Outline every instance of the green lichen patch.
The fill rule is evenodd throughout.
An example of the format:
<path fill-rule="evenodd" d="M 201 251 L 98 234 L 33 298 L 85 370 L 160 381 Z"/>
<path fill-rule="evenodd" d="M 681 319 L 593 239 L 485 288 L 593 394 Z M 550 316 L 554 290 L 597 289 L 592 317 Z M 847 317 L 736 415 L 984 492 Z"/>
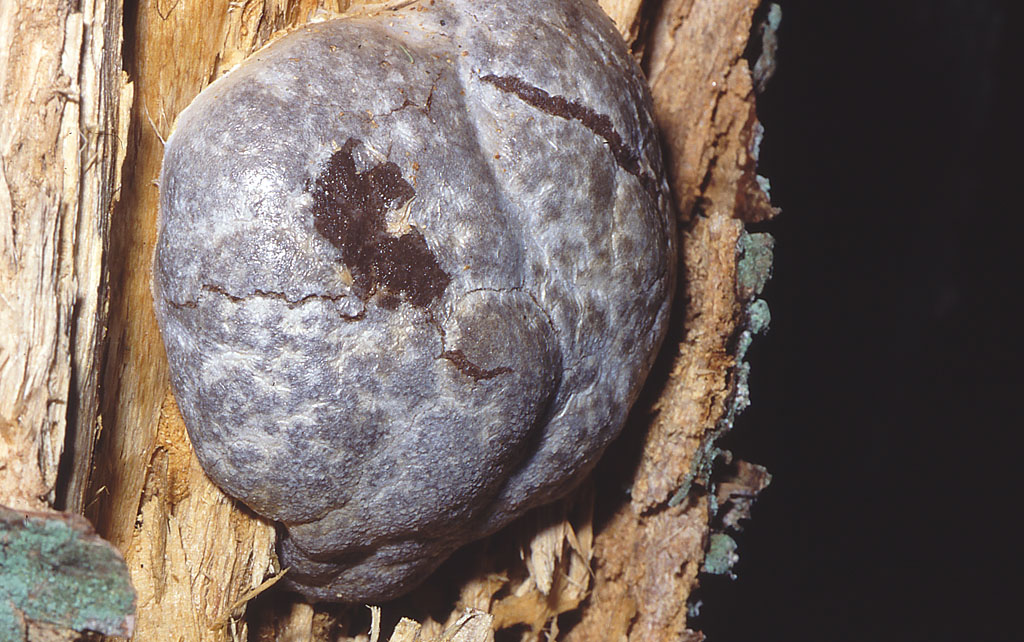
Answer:
<path fill-rule="evenodd" d="M 45 623 L 78 631 L 94 631 L 110 635 L 130 636 L 133 627 L 135 595 L 124 560 L 118 551 L 94 533 L 89 523 L 78 515 L 63 513 L 40 513 L 17 511 L 0 506 L 0 642 L 24 640 L 29 622 Z"/>
<path fill-rule="evenodd" d="M 715 533 L 710 536 L 709 548 L 704 561 L 703 571 L 710 574 L 731 576 L 735 577 L 731 570 L 739 558 L 736 552 L 738 546 L 734 539 L 725 533 Z"/>
<path fill-rule="evenodd" d="M 767 282 L 770 278 L 773 259 L 774 239 L 769 233 L 744 233 L 737 242 L 737 250 L 739 257 L 737 268 L 737 290 L 741 299 L 748 300 L 761 294 Z"/>
<path fill-rule="evenodd" d="M 706 432 L 691 465 L 691 469 L 678 490 L 668 502 L 670 508 L 685 502 L 695 484 L 705 489 L 713 486 L 711 478 L 715 462 L 723 452 L 717 445 L 717 441 L 731 429 L 737 416 L 750 405 L 749 384 L 750 364 L 745 361 L 746 355 L 754 336 L 766 332 L 771 320 L 769 306 L 765 300 L 758 298 L 771 276 L 775 240 L 769 233 L 752 233 L 744 232 L 737 241 L 737 263 L 736 286 L 738 297 L 744 304 L 744 322 L 738 327 L 733 350 L 736 360 L 732 375 L 731 387 L 726 410 L 714 429 Z M 711 492 L 712 510 L 716 512 L 715 493 Z"/>

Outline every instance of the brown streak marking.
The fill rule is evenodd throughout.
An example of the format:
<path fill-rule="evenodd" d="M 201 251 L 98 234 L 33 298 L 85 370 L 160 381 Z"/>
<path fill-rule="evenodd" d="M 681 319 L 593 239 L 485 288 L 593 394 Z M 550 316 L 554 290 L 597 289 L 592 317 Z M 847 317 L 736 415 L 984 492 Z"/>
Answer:
<path fill-rule="evenodd" d="M 513 373 L 513 371 L 510 367 L 502 366 L 492 369 L 484 369 L 470 360 L 460 348 L 455 350 L 448 350 L 441 353 L 440 357 L 449 361 L 463 374 L 472 378 L 476 381 L 490 379 L 503 374 Z"/>
<path fill-rule="evenodd" d="M 516 77 L 491 75 L 481 76 L 482 81 L 492 84 L 503 92 L 513 94 L 528 104 L 549 114 L 569 120 L 575 120 L 598 136 L 604 139 L 613 155 L 617 164 L 625 171 L 637 177 L 648 191 L 655 192 L 655 180 L 640 168 L 638 154 L 624 144 L 620 135 L 614 128 L 610 118 L 576 102 L 559 95 L 552 95 L 542 89 L 533 86 Z"/>

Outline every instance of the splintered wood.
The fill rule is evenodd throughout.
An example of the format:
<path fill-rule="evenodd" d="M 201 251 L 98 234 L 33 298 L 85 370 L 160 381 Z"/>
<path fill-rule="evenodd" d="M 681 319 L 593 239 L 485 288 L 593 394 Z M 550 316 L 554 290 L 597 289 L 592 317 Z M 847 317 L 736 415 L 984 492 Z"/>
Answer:
<path fill-rule="evenodd" d="M 241 618 L 247 601 L 256 595 L 265 576 L 274 570 L 274 530 L 271 524 L 242 509 L 207 478 L 191 451 L 183 423 L 172 396 L 165 397 L 158 427 L 158 443 L 150 455 L 134 533 L 126 556 L 133 583 L 138 593 L 137 621 L 139 627 L 136 639 L 173 639 L 213 641 L 231 639 L 246 639 L 246 624 Z"/>
<path fill-rule="evenodd" d="M 76 251 L 85 251 L 85 246 L 76 246 L 75 230 L 79 222 L 80 112 L 78 72 L 83 41 L 81 13 L 72 12 L 69 5 L 35 2 L 19 10 L 0 9 L 0 505 L 29 510 L 43 510 L 53 502 L 60 455 L 63 448 L 72 369 L 69 327 L 73 322 L 77 278 L 95 286 L 99 276 L 99 264 L 83 269 L 75 263 Z M 81 240 L 86 245 L 97 238 L 95 234 Z M 95 309 L 85 311 L 95 316 Z"/>

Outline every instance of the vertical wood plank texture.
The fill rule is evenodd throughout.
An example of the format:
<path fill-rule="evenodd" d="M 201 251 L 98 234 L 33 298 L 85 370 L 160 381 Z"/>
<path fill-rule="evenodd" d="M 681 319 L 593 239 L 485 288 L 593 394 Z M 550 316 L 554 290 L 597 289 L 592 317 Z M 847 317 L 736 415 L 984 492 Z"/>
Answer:
<path fill-rule="evenodd" d="M 0 504 L 22 509 L 41 510 L 53 503 L 60 455 L 63 449 L 71 374 L 70 335 L 78 283 L 88 284 L 90 274 L 76 272 L 75 250 L 79 213 L 80 138 L 79 133 L 79 64 L 83 27 L 82 13 L 73 12 L 69 3 L 38 1 L 0 3 Z"/>

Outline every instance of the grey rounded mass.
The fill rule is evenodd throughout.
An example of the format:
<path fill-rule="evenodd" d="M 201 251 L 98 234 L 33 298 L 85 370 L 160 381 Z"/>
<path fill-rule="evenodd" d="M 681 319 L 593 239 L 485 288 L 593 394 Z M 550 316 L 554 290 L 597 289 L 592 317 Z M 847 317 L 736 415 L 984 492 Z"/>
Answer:
<path fill-rule="evenodd" d="M 371 14 L 310 24 L 282 37 L 209 86 L 182 112 L 166 147 L 160 183 L 160 219 L 154 266 L 154 297 L 174 391 L 199 460 L 214 482 L 259 514 L 283 524 L 280 552 L 292 586 L 314 600 L 383 601 L 411 589 L 462 544 L 491 533 L 525 511 L 559 497 L 581 479 L 620 430 L 664 334 L 674 282 L 675 230 L 646 84 L 610 20 L 592 0 L 523 0 L 515 3 L 431 0 Z"/>

